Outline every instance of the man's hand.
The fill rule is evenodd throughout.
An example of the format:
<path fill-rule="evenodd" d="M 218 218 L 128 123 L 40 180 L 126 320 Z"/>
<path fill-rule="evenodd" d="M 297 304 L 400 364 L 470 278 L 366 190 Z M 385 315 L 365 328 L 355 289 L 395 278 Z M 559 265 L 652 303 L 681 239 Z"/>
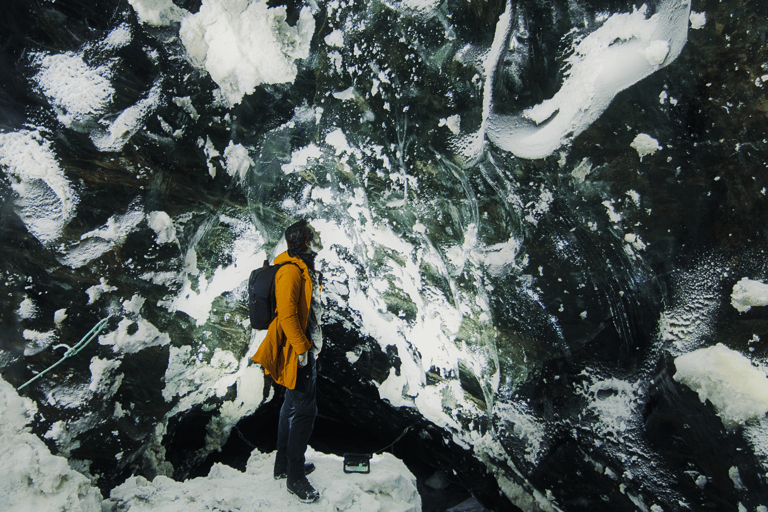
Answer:
<path fill-rule="evenodd" d="M 308 362 L 308 351 L 307 351 L 297 357 L 299 357 L 299 366 L 302 367 L 306 366 Z"/>

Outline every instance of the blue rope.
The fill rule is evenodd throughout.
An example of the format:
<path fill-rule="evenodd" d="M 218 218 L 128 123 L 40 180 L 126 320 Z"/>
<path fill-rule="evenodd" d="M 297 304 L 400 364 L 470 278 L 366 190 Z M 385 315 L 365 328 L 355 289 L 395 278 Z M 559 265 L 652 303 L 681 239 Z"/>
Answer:
<path fill-rule="evenodd" d="M 61 359 L 16 389 L 20 390 L 41 377 L 50 370 L 54 368 L 66 359 L 77 354 L 100 333 L 106 325 L 110 317 L 108 317 L 103 319 L 95 326 L 75 345 L 72 348 L 65 344 L 60 344 L 53 347 L 54 350 L 60 348 L 65 348 L 67 349 Z"/>

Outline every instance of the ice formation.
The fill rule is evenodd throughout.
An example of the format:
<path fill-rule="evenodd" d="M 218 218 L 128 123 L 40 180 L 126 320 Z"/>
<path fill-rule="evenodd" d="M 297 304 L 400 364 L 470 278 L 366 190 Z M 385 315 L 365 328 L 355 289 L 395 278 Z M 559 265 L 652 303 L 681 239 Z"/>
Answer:
<path fill-rule="evenodd" d="M 740 280 L 734 285 L 731 296 L 731 303 L 734 308 L 741 313 L 745 313 L 753 307 L 759 307 L 768 305 L 768 285 L 758 281 L 754 281 L 745 277 Z"/>
<path fill-rule="evenodd" d="M 630 13 L 613 14 L 596 30 L 579 41 L 568 60 L 564 80 L 559 90 L 554 96 L 515 115 L 495 114 L 492 86 L 501 48 L 509 36 L 511 3 L 507 2 L 507 9 L 498 24 L 493 49 L 488 58 L 484 108 L 487 136 L 497 146 L 522 158 L 534 159 L 547 157 L 589 127 L 606 109 L 616 94 L 675 60 L 686 42 L 690 4 L 676 0 L 664 0 L 656 12 L 648 17 L 648 6 L 644 4 Z"/>
<path fill-rule="evenodd" d="M 230 104 L 235 105 L 241 101 L 244 95 L 251 94 L 257 85 L 290 82 L 295 79 L 297 72 L 295 60 L 308 57 L 309 43 L 316 27 L 309 7 L 302 8 L 298 22 L 294 28 L 286 23 L 286 7 L 269 8 L 266 1 L 258 0 L 253 1 L 243 0 L 230 1 L 216 0 L 204 0 L 198 13 L 184 17 L 181 26 L 180 35 L 192 63 L 208 72 L 213 80 L 220 86 Z"/>
<path fill-rule="evenodd" d="M 63 230 L 74 216 L 79 198 L 75 190 L 61 169 L 49 142 L 41 132 L 24 130 L 19 132 L 0 133 L 0 165 L 9 178 L 16 197 L 14 203 L 19 216 L 31 234 L 43 244 L 50 244 L 58 240 Z"/>
<path fill-rule="evenodd" d="M 765 370 L 754 366 L 750 360 L 741 354 L 718 343 L 717 345 L 691 352 L 675 359 L 676 372 L 674 378 L 697 392 L 701 402 L 710 401 L 726 425 L 742 424 L 751 419 L 759 419 L 768 412 L 768 377 Z"/>

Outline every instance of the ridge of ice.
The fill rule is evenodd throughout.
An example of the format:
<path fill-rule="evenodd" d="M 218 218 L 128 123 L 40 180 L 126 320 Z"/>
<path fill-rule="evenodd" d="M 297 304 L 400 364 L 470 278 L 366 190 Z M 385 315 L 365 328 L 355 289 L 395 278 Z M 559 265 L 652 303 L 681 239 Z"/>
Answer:
<path fill-rule="evenodd" d="M 511 3 L 507 2 L 507 9 L 499 20 L 492 49 L 486 61 L 486 80 L 483 105 L 484 129 L 488 139 L 500 148 L 522 158 L 531 159 L 545 158 L 588 128 L 608 107 L 615 95 L 675 60 L 686 42 L 690 4 L 676 0 L 665 0 L 657 13 L 646 19 L 648 7 L 644 5 L 630 13 L 613 13 L 601 27 L 585 37 L 575 45 L 573 54 L 568 57 L 564 80 L 559 90 L 554 96 L 515 115 L 498 115 L 493 112 L 492 92 L 496 67 L 508 32 L 506 28 L 511 22 Z"/>

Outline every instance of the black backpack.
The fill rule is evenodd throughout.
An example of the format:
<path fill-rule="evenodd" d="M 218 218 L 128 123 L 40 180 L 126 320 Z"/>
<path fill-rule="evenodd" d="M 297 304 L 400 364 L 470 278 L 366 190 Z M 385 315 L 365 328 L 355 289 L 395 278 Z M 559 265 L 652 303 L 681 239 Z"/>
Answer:
<path fill-rule="evenodd" d="M 275 277 L 277 272 L 283 265 L 292 264 L 300 268 L 295 262 L 288 262 L 277 265 L 270 265 L 266 259 L 263 266 L 252 271 L 249 278 L 248 289 L 249 312 L 251 327 L 259 330 L 267 329 L 276 315 Z"/>

